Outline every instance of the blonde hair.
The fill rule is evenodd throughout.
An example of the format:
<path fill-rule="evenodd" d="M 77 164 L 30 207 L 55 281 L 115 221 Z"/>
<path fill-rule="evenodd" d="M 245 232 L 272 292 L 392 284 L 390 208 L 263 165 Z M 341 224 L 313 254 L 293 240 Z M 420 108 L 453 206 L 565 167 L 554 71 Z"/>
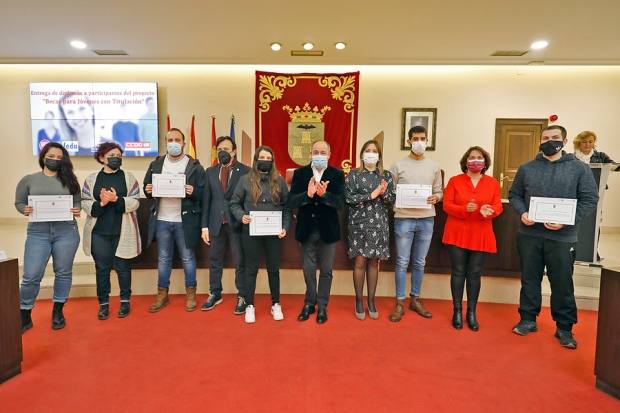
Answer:
<path fill-rule="evenodd" d="M 575 150 L 579 149 L 580 145 L 580 143 L 587 139 L 587 138 L 592 137 L 594 138 L 594 143 L 596 143 L 597 137 L 595 133 L 591 131 L 583 131 L 574 138 L 573 142 L 574 148 Z M 594 145 L 594 148 L 596 148 L 596 145 Z"/>
<path fill-rule="evenodd" d="M 372 144 L 376 146 L 379 156 L 379 161 L 378 159 L 377 167 L 381 176 L 383 176 L 384 172 L 382 160 L 382 150 L 381 146 L 378 141 L 374 140 L 370 140 L 365 142 L 362 147 L 360 151 L 360 161 L 361 159 L 360 165 L 357 169 L 358 173 L 363 172 L 364 168 L 363 155 L 365 150 Z"/>

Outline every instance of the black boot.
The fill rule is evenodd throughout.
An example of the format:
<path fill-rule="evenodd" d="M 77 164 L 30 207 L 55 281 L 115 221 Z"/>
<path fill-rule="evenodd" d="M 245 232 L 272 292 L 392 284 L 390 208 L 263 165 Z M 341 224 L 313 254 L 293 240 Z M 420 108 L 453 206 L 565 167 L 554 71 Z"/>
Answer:
<path fill-rule="evenodd" d="M 66 324 L 65 318 L 63 314 L 63 308 L 65 303 L 54 302 L 52 317 L 52 329 L 56 330 L 64 328 Z"/>
<path fill-rule="evenodd" d="M 98 316 L 97 316 L 99 320 L 104 320 L 108 319 L 109 315 L 109 304 L 100 304 L 99 310 L 98 312 Z"/>
<path fill-rule="evenodd" d="M 128 301 L 124 301 L 120 303 L 120 308 L 118 312 L 118 318 L 123 318 L 128 316 L 130 312 L 130 304 Z"/>
<path fill-rule="evenodd" d="M 21 309 L 21 316 L 22 334 L 29 329 L 33 327 L 33 323 L 31 317 L 31 310 L 27 310 Z"/>
<path fill-rule="evenodd" d="M 461 330 L 463 326 L 462 315 L 462 304 L 460 303 L 456 304 L 455 302 L 454 306 L 454 310 L 453 314 L 452 323 L 453 327 L 458 330 Z"/>
<path fill-rule="evenodd" d="M 473 331 L 478 331 L 479 327 L 479 325 L 476 318 L 476 303 L 472 304 L 468 303 L 467 307 L 466 320 L 469 328 Z"/>

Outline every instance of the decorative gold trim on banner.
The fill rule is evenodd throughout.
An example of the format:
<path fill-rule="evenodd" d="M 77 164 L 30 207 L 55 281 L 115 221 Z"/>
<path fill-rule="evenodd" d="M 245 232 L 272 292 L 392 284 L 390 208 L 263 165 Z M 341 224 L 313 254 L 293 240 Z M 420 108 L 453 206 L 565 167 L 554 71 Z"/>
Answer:
<path fill-rule="evenodd" d="M 346 174 L 348 174 L 350 171 L 352 167 L 352 163 L 350 159 L 346 159 L 342 161 L 341 166 L 341 167 Z"/>
<path fill-rule="evenodd" d="M 351 114 L 351 121 L 349 143 L 349 160 L 343 161 L 342 166 L 343 170 L 348 173 L 352 165 L 351 160 L 353 157 L 352 147 L 353 149 L 353 132 L 355 105 L 355 76 L 325 76 L 318 79 L 318 82 L 321 87 L 329 87 L 332 94 L 332 98 L 343 102 L 344 106 L 343 107 L 344 111 Z"/>
<path fill-rule="evenodd" d="M 269 76 L 261 75 L 259 77 L 260 85 L 259 90 L 260 112 L 265 112 L 269 111 L 270 107 L 269 103 L 282 98 L 285 87 L 294 87 L 296 84 L 296 80 L 294 77 L 282 76 Z"/>
<path fill-rule="evenodd" d="M 323 77 L 319 79 L 319 85 L 323 87 L 331 87 L 332 98 L 344 102 L 344 110 L 349 113 L 352 113 L 354 109 L 355 95 L 355 76 L 331 76 L 327 77 Z"/>

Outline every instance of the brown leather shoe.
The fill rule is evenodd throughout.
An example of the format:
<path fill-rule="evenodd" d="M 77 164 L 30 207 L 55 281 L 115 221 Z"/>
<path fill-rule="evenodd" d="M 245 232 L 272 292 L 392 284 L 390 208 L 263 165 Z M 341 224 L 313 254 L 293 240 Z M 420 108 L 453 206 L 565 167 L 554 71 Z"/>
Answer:
<path fill-rule="evenodd" d="M 196 286 L 191 286 L 193 287 L 186 287 L 186 311 L 190 312 L 196 310 L 197 306 L 196 295 Z"/>
<path fill-rule="evenodd" d="M 168 295 L 168 288 L 162 288 L 158 287 L 158 294 L 155 301 L 148 310 L 153 313 L 161 310 L 170 303 Z"/>
<path fill-rule="evenodd" d="M 413 296 L 412 295 L 411 300 L 409 307 L 410 310 L 415 312 L 419 314 L 421 316 L 425 318 L 432 318 L 432 314 L 424 307 L 422 301 L 418 298 L 420 297 Z"/>
<path fill-rule="evenodd" d="M 393 322 L 397 322 L 401 320 L 402 316 L 406 314 L 405 313 L 404 300 L 397 300 L 394 309 L 390 315 L 389 316 L 389 320 Z"/>

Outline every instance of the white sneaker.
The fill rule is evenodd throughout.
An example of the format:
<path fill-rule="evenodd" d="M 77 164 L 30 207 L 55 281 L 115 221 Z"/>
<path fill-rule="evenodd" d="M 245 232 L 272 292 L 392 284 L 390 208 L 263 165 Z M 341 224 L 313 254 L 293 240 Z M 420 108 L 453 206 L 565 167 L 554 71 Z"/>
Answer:
<path fill-rule="evenodd" d="M 271 307 L 271 313 L 273 316 L 274 320 L 278 321 L 283 320 L 284 316 L 282 312 L 281 306 L 278 302 Z"/>
<path fill-rule="evenodd" d="M 253 305 L 249 305 L 246 307 L 245 314 L 245 322 L 248 323 L 254 323 L 255 321 L 255 310 Z"/>

